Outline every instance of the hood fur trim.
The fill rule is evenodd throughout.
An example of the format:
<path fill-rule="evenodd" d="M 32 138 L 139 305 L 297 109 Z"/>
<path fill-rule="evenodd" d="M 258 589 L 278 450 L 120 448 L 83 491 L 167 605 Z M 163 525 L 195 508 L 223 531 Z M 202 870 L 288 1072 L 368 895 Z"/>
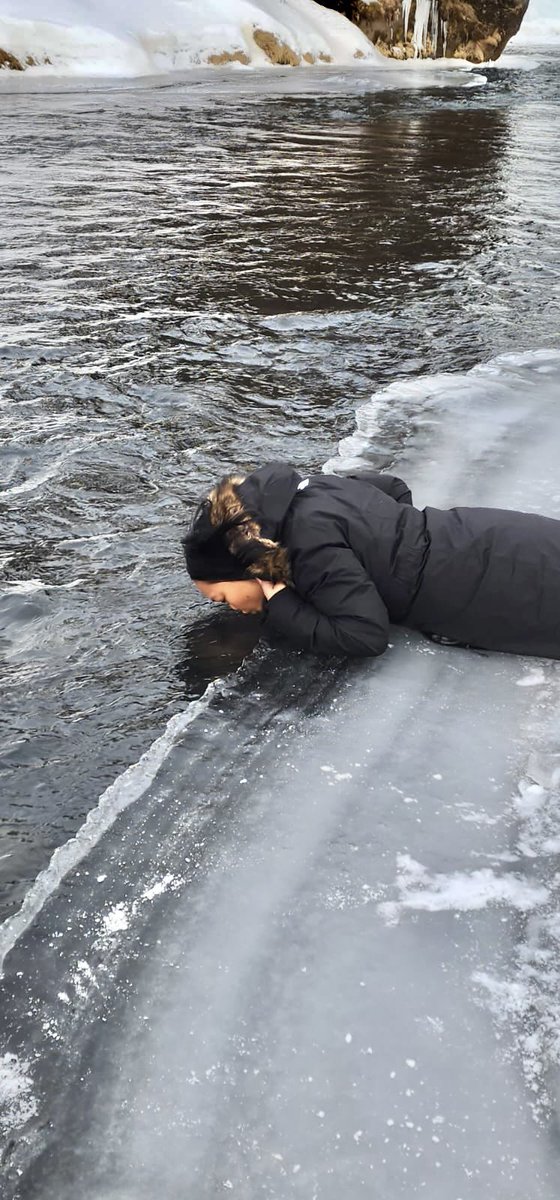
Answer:
<path fill-rule="evenodd" d="M 213 488 L 208 497 L 209 518 L 218 533 L 223 528 L 226 544 L 231 553 L 240 559 L 251 576 L 264 578 L 273 582 L 292 583 L 288 552 L 280 543 L 264 537 L 258 521 L 245 507 L 236 488 L 246 480 L 244 476 L 233 475 L 223 479 Z"/>

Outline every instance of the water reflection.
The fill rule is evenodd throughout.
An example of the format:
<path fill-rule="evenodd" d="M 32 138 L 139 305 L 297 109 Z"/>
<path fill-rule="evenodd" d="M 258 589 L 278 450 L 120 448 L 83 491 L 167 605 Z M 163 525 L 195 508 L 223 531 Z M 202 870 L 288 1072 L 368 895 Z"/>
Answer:
<path fill-rule="evenodd" d="M 178 657 L 175 668 L 177 675 L 184 685 L 186 699 L 194 699 L 201 695 L 209 683 L 217 678 L 229 675 L 238 669 L 253 650 L 260 638 L 260 616 L 239 614 L 228 610 L 213 610 L 202 616 L 193 624 L 186 625 L 172 643 Z"/>

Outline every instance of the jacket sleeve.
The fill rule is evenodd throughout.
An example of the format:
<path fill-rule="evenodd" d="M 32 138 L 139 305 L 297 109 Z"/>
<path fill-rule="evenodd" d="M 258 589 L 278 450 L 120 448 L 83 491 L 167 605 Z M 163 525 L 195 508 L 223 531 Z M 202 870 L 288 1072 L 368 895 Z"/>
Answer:
<path fill-rule="evenodd" d="M 298 592 L 288 587 L 275 594 L 267 604 L 264 622 L 265 633 L 279 635 L 294 647 L 316 653 L 363 657 L 380 655 L 386 650 L 389 633 L 389 620 L 386 608 L 375 586 L 350 548 L 322 544 L 307 552 L 298 574 Z"/>
<path fill-rule="evenodd" d="M 367 482 L 374 486 L 400 503 L 411 505 L 413 504 L 412 494 L 410 489 L 406 483 L 398 477 L 392 475 L 377 473 L 369 471 L 365 471 L 361 473 L 351 475 L 350 478 L 357 479 Z"/>

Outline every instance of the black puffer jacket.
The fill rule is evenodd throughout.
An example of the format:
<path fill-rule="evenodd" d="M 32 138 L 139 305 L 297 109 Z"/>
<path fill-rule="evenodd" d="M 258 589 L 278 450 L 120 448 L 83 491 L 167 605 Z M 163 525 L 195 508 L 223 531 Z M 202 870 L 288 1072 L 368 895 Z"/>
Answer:
<path fill-rule="evenodd" d="M 536 515 L 494 509 L 456 508 L 445 510 L 413 508 L 407 486 L 393 477 L 369 475 L 361 478 L 313 475 L 305 480 L 285 464 L 271 463 L 246 478 L 236 489 L 246 509 L 259 521 L 265 535 L 283 545 L 289 554 L 294 586 L 278 592 L 268 603 L 264 619 L 264 632 L 285 637 L 293 646 L 315 652 L 360 656 L 379 655 L 386 649 L 391 621 L 473 647 L 560 658 L 560 522 Z"/>

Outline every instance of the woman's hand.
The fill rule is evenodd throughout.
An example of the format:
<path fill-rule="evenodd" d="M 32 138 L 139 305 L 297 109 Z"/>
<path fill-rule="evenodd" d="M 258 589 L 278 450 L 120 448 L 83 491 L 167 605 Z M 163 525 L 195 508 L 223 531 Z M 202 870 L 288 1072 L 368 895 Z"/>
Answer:
<path fill-rule="evenodd" d="M 281 582 L 277 583 L 273 583 L 269 581 L 261 579 L 257 581 L 260 585 L 267 602 L 273 596 L 286 587 L 286 584 Z"/>

